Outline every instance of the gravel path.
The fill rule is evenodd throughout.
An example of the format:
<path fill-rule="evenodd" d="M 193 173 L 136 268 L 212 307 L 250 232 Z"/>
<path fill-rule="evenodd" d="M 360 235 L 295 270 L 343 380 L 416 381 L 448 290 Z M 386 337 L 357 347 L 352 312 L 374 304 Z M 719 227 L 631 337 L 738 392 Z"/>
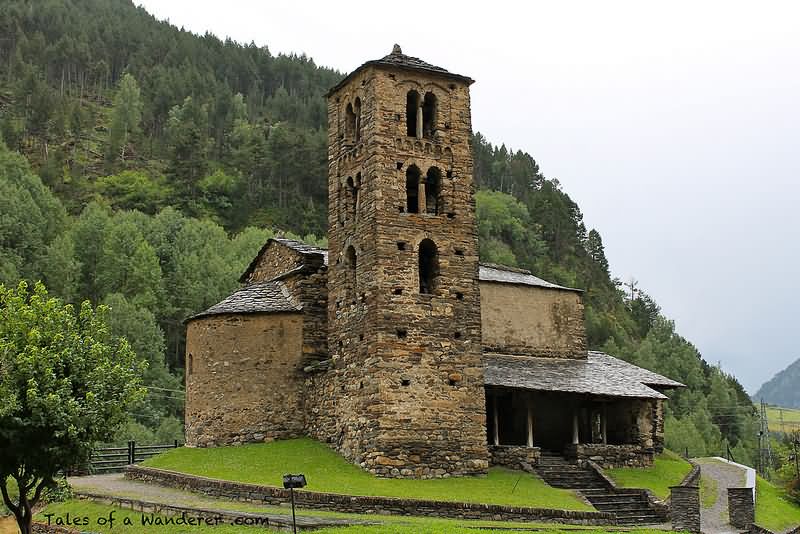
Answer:
<path fill-rule="evenodd" d="M 76 493 L 86 495 L 133 499 L 146 502 L 179 507 L 226 512 L 256 514 L 269 518 L 270 524 L 283 525 L 290 521 L 291 507 L 260 505 L 253 503 L 242 503 L 208 497 L 189 492 L 126 479 L 122 474 L 108 474 L 69 478 L 69 482 Z M 327 517 L 305 514 L 301 512 L 297 514 L 297 526 L 304 528 L 319 528 L 331 526 L 347 526 L 357 524 L 376 524 L 362 520 Z"/>
<path fill-rule="evenodd" d="M 711 508 L 701 508 L 702 533 L 707 534 L 721 534 L 742 532 L 732 527 L 729 522 L 727 499 L 727 487 L 742 487 L 746 482 L 746 476 L 745 471 L 739 467 L 711 458 L 699 458 L 694 460 L 701 466 L 701 477 L 707 477 L 716 481 L 717 493 L 717 500 Z"/>

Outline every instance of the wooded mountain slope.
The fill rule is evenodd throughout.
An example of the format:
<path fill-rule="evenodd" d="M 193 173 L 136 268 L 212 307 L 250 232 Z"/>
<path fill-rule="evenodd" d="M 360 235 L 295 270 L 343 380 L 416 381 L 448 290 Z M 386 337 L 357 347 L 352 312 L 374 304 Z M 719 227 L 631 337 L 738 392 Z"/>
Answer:
<path fill-rule="evenodd" d="M 762 401 L 779 406 L 791 408 L 800 408 L 800 358 L 779 372 L 772 378 L 761 386 L 758 391 L 753 397 L 756 401 Z"/>
<path fill-rule="evenodd" d="M 69 301 L 89 300 L 111 304 L 114 331 L 129 338 L 140 357 L 151 363 L 145 379 L 151 390 L 147 400 L 133 412 L 124 437 L 139 432 L 139 439 L 166 439 L 180 433 L 184 318 L 217 302 L 235 288 L 237 277 L 268 235 L 285 231 L 323 245 L 327 221 L 325 93 L 343 74 L 318 66 L 305 56 L 271 54 L 266 48 L 192 34 L 156 19 L 127 0 L 3 0 L 0 38 L 0 132 L 8 148 L 0 148 L 0 282 L 43 279 L 51 291 Z M 667 411 L 667 444 L 695 455 L 720 454 L 729 443 L 740 461 L 749 461 L 755 448 L 756 424 L 750 399 L 735 378 L 708 364 L 661 313 L 656 301 L 639 288 L 626 290 L 610 276 L 599 231 L 586 228 L 580 210 L 555 179 L 547 179 L 530 153 L 493 145 L 477 132 L 473 139 L 481 259 L 527 268 L 545 279 L 586 290 L 586 318 L 590 345 L 686 383 L 689 388 L 675 393 Z"/>

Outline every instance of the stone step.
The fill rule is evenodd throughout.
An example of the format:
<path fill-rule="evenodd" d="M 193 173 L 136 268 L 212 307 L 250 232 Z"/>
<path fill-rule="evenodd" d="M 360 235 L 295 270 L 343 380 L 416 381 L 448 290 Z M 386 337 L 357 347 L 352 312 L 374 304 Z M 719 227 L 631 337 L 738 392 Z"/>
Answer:
<path fill-rule="evenodd" d="M 596 503 L 592 502 L 593 506 L 600 511 L 623 512 L 630 512 L 634 511 L 648 513 L 652 512 L 649 507 L 640 503 L 628 503 L 624 502 L 610 503 Z"/>

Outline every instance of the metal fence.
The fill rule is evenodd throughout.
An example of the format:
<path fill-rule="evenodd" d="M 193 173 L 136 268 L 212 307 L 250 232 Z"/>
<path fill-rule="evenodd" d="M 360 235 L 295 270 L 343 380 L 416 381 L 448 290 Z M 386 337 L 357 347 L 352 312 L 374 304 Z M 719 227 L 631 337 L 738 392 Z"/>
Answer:
<path fill-rule="evenodd" d="M 135 440 L 128 441 L 127 447 L 118 447 L 100 448 L 93 450 L 89 464 L 89 471 L 92 473 L 104 473 L 123 470 L 126 466 L 140 462 L 167 450 L 180 447 L 179 443 L 176 439 L 173 444 L 157 445 L 136 445 Z"/>

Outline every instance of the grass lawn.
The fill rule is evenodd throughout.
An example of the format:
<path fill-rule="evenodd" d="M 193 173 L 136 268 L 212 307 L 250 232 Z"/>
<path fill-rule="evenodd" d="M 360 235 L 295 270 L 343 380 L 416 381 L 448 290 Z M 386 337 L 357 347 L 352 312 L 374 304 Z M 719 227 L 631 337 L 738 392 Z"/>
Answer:
<path fill-rule="evenodd" d="M 635 488 L 646 488 L 651 490 L 661 499 L 666 499 L 670 493 L 669 487 L 678 485 L 691 470 L 691 464 L 677 454 L 666 450 L 656 457 L 653 466 L 648 468 L 622 468 L 606 470 L 606 474 L 612 478 L 620 487 Z"/>
<path fill-rule="evenodd" d="M 718 484 L 715 478 L 706 477 L 701 474 L 700 483 L 700 492 L 701 504 L 703 508 L 710 509 L 716 504 L 718 497 Z"/>
<path fill-rule="evenodd" d="M 756 523 L 773 531 L 782 531 L 800 525 L 800 505 L 794 504 L 785 494 L 783 490 L 774 486 L 759 476 L 757 480 L 756 505 Z"/>
<path fill-rule="evenodd" d="M 769 421 L 770 429 L 788 433 L 789 432 L 800 430 L 800 410 L 769 405 L 767 408 L 767 416 Z"/>
<path fill-rule="evenodd" d="M 254 534 L 260 532 L 265 532 L 263 528 L 239 526 L 229 524 L 212 527 L 208 526 L 142 526 L 141 513 L 126 509 L 77 500 L 49 505 L 36 516 L 36 520 L 46 522 L 46 514 L 53 514 L 50 519 L 55 522 L 56 517 L 65 518 L 67 513 L 73 518 L 88 518 L 88 524 L 77 528 L 93 532 L 117 534 L 230 534 L 235 533 Z M 361 519 L 387 521 L 383 525 L 328 528 L 314 531 L 323 534 L 384 534 L 412 532 L 426 534 L 446 534 L 508 532 L 508 528 L 530 528 L 542 533 L 576 532 L 580 534 L 606 534 L 622 532 L 619 528 L 611 527 L 607 530 L 599 527 L 588 527 L 535 523 L 511 523 L 472 521 L 442 520 L 426 518 L 373 516 L 355 516 Z M 106 525 L 98 525 L 98 518 L 107 518 L 113 509 L 115 521 L 111 528 Z M 630 530 L 630 534 L 639 534 L 652 533 L 652 530 Z M 131 524 L 124 525 L 126 517 Z"/>
<path fill-rule="evenodd" d="M 575 510 L 593 510 L 569 490 L 552 488 L 531 474 L 493 467 L 485 477 L 475 477 L 422 480 L 378 478 L 351 464 L 325 445 L 310 439 L 304 438 L 269 443 L 204 449 L 184 448 L 170 450 L 147 461 L 142 465 L 220 479 L 276 486 L 282 486 L 282 475 L 289 472 L 306 474 L 308 482 L 307 490 L 356 495 L 427 499 Z"/>

